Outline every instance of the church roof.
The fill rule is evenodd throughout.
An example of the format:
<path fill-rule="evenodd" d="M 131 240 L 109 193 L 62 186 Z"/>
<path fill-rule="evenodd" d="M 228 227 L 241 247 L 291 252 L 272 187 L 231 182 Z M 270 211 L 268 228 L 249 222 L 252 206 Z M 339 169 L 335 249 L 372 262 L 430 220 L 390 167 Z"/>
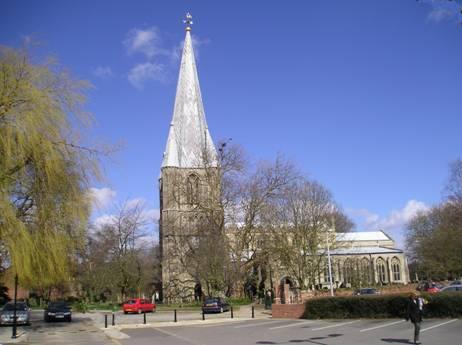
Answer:
<path fill-rule="evenodd" d="M 370 247 L 357 247 L 341 248 L 337 248 L 330 250 L 330 254 L 333 255 L 354 255 L 375 254 L 394 254 L 403 253 L 403 251 L 399 249 L 382 247 L 378 246 L 372 246 Z"/>
<path fill-rule="evenodd" d="M 341 242 L 358 241 L 384 241 L 391 240 L 391 238 L 382 231 L 370 231 L 366 232 L 357 232 L 341 233 L 337 233 L 336 236 L 337 241 Z"/>
<path fill-rule="evenodd" d="M 206 166 L 217 166 L 217 154 L 207 126 L 202 100 L 199 82 L 194 55 L 190 27 L 187 27 L 176 93 L 175 104 L 166 147 L 161 167 L 196 168 L 200 168 Z"/>

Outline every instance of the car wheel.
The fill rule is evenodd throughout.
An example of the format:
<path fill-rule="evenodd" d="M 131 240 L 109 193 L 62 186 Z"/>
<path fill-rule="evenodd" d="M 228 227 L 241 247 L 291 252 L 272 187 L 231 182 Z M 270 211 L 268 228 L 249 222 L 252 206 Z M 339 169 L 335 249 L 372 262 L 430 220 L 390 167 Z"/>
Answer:
<path fill-rule="evenodd" d="M 72 317 L 70 315 L 67 319 L 67 322 L 71 322 L 72 321 Z"/>
<path fill-rule="evenodd" d="M 128 314 L 128 312 L 126 311 L 124 311 L 124 314 Z"/>

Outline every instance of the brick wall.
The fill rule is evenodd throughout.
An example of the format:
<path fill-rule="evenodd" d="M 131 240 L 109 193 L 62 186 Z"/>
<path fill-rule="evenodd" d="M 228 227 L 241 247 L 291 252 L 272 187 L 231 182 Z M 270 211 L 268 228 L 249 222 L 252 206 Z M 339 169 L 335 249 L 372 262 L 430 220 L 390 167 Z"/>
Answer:
<path fill-rule="evenodd" d="M 305 309 L 305 304 L 273 304 L 272 307 L 272 317 L 275 318 L 300 319 L 301 319 Z"/>

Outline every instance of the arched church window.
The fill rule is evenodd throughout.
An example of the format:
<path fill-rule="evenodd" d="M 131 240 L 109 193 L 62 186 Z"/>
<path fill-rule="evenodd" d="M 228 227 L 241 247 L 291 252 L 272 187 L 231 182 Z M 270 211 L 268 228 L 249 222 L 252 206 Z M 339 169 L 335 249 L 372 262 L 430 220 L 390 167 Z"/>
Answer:
<path fill-rule="evenodd" d="M 370 263 L 368 259 L 366 258 L 362 258 L 360 264 L 360 271 L 362 283 L 369 284 L 370 282 Z"/>
<path fill-rule="evenodd" d="M 392 262 L 392 266 L 393 280 L 395 281 L 399 281 L 401 280 L 400 269 L 400 262 L 398 258 L 397 257 L 393 257 Z"/>
<path fill-rule="evenodd" d="M 377 272 L 379 280 L 379 281 L 383 283 L 386 282 L 386 270 L 385 262 L 382 258 L 378 258 L 377 261 Z"/>
<path fill-rule="evenodd" d="M 187 189 L 186 193 L 187 203 L 193 205 L 193 204 L 197 204 L 199 199 L 199 179 L 197 175 L 193 174 L 192 174 L 188 176 L 187 181 Z"/>
<path fill-rule="evenodd" d="M 346 259 L 344 263 L 344 282 L 347 283 L 352 283 L 353 273 L 353 263 L 351 259 Z"/>

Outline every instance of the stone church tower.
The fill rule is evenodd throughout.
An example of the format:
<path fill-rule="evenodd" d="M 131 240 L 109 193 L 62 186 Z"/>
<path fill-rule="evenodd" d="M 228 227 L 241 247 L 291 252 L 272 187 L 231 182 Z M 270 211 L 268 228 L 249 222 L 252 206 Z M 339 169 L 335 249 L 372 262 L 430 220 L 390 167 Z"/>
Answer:
<path fill-rule="evenodd" d="M 218 206 L 219 179 L 217 157 L 216 151 L 207 126 L 202 100 L 191 37 L 191 15 L 187 14 L 185 22 L 186 26 L 186 34 L 180 68 L 173 114 L 161 168 L 161 173 L 159 181 L 160 205 L 159 238 L 161 254 L 162 276 L 162 297 L 165 302 L 190 300 L 196 296 L 201 283 L 196 273 L 198 264 L 193 260 L 204 232 L 205 218 L 209 210 L 216 210 Z"/>

